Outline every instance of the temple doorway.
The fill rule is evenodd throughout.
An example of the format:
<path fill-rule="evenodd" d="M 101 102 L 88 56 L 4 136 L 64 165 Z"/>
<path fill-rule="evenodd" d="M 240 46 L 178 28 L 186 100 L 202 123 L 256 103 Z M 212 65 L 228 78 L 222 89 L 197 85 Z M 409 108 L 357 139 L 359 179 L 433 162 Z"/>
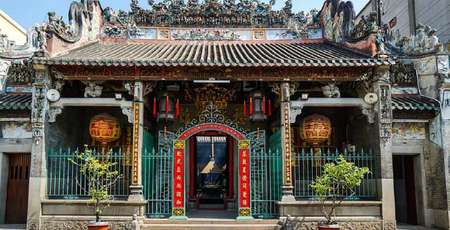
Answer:
<path fill-rule="evenodd" d="M 189 169 L 190 173 L 189 190 L 191 211 L 197 213 L 207 211 L 230 211 L 236 206 L 235 201 L 235 181 L 234 167 L 236 146 L 233 137 L 221 132 L 215 131 L 202 132 L 190 138 L 190 148 Z"/>
<path fill-rule="evenodd" d="M 9 169 L 7 190 L 6 207 L 5 224 L 23 224 L 27 222 L 28 199 L 29 178 L 30 172 L 30 168 L 31 156 L 27 152 L 22 154 L 13 154 L 9 155 Z"/>
<path fill-rule="evenodd" d="M 416 164 L 417 156 L 401 155 L 393 156 L 394 182 L 395 200 L 396 214 L 396 218 L 398 223 L 414 225 L 418 224 L 417 202 L 416 179 Z"/>

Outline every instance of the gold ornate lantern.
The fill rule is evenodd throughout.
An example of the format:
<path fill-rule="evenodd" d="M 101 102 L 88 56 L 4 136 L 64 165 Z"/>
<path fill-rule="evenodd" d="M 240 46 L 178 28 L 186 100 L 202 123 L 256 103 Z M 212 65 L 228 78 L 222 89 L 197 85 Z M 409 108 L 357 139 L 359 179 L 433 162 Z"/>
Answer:
<path fill-rule="evenodd" d="M 317 146 L 322 143 L 326 141 L 330 138 L 332 130 L 331 122 L 329 118 L 325 116 L 317 114 L 313 114 L 303 119 L 301 126 L 301 135 L 302 139 L 313 146 Z"/>
<path fill-rule="evenodd" d="M 99 142 L 103 144 L 101 145 L 106 145 L 119 139 L 121 134 L 120 124 L 116 118 L 108 114 L 104 113 L 105 114 L 100 114 L 95 116 L 91 119 L 89 127 L 89 131 L 91 136 L 94 140 Z"/>

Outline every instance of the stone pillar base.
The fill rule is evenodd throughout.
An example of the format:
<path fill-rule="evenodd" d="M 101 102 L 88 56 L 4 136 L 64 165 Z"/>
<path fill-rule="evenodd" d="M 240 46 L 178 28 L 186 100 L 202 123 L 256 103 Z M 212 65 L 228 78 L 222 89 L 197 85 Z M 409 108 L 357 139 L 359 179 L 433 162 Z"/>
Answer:
<path fill-rule="evenodd" d="M 282 189 L 282 196 L 281 201 L 284 202 L 292 202 L 296 201 L 296 200 L 293 194 L 293 186 L 283 186 Z"/>
<path fill-rule="evenodd" d="M 145 201 L 143 194 L 143 186 L 141 185 L 131 185 L 130 188 L 130 194 L 128 198 L 128 201 L 138 202 Z"/>

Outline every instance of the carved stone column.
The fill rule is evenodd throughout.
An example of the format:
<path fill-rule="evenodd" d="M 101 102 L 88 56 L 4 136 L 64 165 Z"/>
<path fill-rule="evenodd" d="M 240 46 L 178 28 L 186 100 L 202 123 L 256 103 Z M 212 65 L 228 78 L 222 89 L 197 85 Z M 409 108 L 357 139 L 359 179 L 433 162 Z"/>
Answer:
<path fill-rule="evenodd" d="M 31 114 L 32 130 L 32 137 L 33 141 L 32 146 L 29 187 L 28 211 L 27 224 L 27 229 L 40 229 L 41 225 L 40 221 L 41 215 L 41 201 L 45 198 L 46 188 L 46 141 L 45 130 L 47 121 L 46 116 L 48 108 L 48 102 L 46 98 L 46 94 L 50 83 L 49 76 L 49 72 L 47 67 L 42 65 L 35 65 L 34 67 L 36 71 L 35 76 L 35 80 L 33 84 L 32 110 Z"/>
<path fill-rule="evenodd" d="M 133 112 L 133 137 L 132 160 L 132 185 L 130 186 L 130 190 L 129 201 L 144 201 L 143 193 L 142 178 L 142 164 L 143 126 L 144 112 L 143 89 L 143 83 L 139 81 L 135 82 L 134 89 Z"/>
<path fill-rule="evenodd" d="M 391 86 L 389 82 L 389 68 L 378 68 L 377 73 L 378 80 L 374 85 L 374 91 L 378 94 L 379 100 L 375 108 L 377 116 L 376 127 L 378 135 L 373 139 L 378 141 L 375 147 L 376 151 L 379 155 L 380 163 L 380 179 L 378 184 L 379 186 L 380 196 L 382 204 L 383 229 L 390 230 L 396 230 L 395 204 L 392 154 L 392 120 L 393 118 L 392 107 Z"/>
<path fill-rule="evenodd" d="M 283 167 L 283 183 L 282 194 L 283 192 L 282 201 L 284 202 L 295 201 L 295 197 L 293 196 L 292 169 L 292 140 L 291 136 L 290 113 L 290 84 L 286 82 L 281 84 L 280 91 L 281 102 L 280 106 L 281 116 L 281 135 L 282 145 Z"/>
<path fill-rule="evenodd" d="M 8 71 L 11 65 L 11 61 L 0 59 L 0 93 L 2 93 L 4 91 L 7 79 Z"/>

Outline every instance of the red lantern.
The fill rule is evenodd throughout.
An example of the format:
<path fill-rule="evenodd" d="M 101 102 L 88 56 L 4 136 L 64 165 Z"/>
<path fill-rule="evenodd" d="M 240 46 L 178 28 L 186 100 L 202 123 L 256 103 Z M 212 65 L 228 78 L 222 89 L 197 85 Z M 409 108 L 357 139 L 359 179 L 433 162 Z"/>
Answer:
<path fill-rule="evenodd" d="M 249 111 L 249 115 L 252 115 L 253 113 L 253 99 L 254 98 L 250 97 Z"/>
<path fill-rule="evenodd" d="M 156 97 L 154 97 L 153 104 L 153 117 L 156 118 L 157 118 L 157 101 Z"/>
<path fill-rule="evenodd" d="M 332 128 L 330 119 L 322 115 L 314 114 L 303 119 L 301 126 L 301 135 L 302 139 L 314 146 L 316 146 L 328 140 L 331 136 Z"/>
<path fill-rule="evenodd" d="M 176 118 L 179 118 L 180 114 L 180 104 L 179 99 L 177 99 L 176 104 L 176 113 L 175 114 Z"/>
<path fill-rule="evenodd" d="M 104 145 L 106 145 L 110 143 L 119 139 L 121 134 L 120 124 L 116 118 L 108 114 L 99 114 L 101 115 L 94 116 L 91 120 L 89 126 L 89 131 L 92 138 L 96 141 L 100 142 Z"/>

